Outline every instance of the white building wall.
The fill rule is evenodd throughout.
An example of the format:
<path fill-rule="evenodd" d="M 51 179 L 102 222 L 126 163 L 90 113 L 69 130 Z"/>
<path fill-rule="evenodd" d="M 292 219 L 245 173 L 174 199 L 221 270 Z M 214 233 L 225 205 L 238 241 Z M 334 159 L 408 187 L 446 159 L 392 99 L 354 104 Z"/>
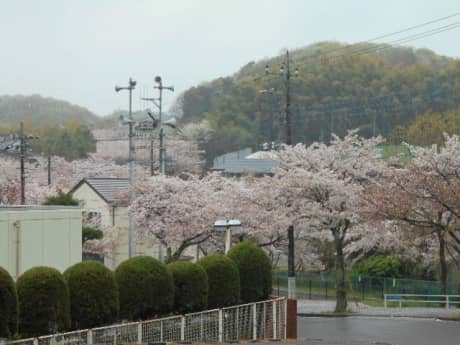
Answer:
<path fill-rule="evenodd" d="M 82 206 L 85 211 L 96 212 L 101 215 L 101 224 L 102 228 L 114 225 L 113 224 L 113 220 L 111 212 L 111 206 L 103 199 L 90 187 L 84 182 L 79 188 L 72 193 L 73 198 L 80 201 L 80 206 Z"/>
<path fill-rule="evenodd" d="M 90 187 L 84 182 L 80 187 L 73 192 L 73 197 L 80 201 L 84 211 L 89 212 L 97 212 L 101 214 L 101 224 L 102 228 L 111 227 L 113 242 L 109 251 L 104 256 L 104 261 L 105 265 L 112 269 L 116 269 L 118 265 L 129 257 L 129 236 L 128 227 L 129 223 L 128 208 L 123 206 L 112 206 L 104 200 Z M 145 255 L 151 256 L 157 259 L 166 255 L 166 248 L 160 244 L 157 238 L 149 237 L 142 240 L 138 240 L 136 244 L 136 256 Z M 193 257 L 196 262 L 197 246 L 191 246 L 184 252 L 184 256 Z"/>
<path fill-rule="evenodd" d="M 82 209 L 73 207 L 24 207 L 0 208 L 0 266 L 4 267 L 15 278 L 30 268 L 37 266 L 48 266 L 63 271 L 70 266 L 81 261 L 82 257 L 82 239 L 81 235 L 82 221 Z"/>

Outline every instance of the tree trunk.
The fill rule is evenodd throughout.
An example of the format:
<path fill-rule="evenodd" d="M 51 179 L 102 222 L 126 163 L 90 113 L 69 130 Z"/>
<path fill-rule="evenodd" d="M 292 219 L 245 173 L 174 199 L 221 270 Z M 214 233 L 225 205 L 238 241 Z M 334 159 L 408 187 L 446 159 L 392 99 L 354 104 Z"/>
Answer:
<path fill-rule="evenodd" d="M 345 269 L 343 249 L 343 240 L 339 234 L 334 233 L 334 238 L 336 249 L 336 305 L 335 312 L 339 313 L 346 312 L 347 308 L 347 297 L 345 283 Z"/>
<path fill-rule="evenodd" d="M 440 270 L 441 290 L 441 294 L 446 294 L 447 292 L 447 273 L 446 252 L 445 254 L 446 248 L 446 242 L 444 237 L 445 231 L 441 230 L 437 232 L 439 243 L 439 256 Z"/>

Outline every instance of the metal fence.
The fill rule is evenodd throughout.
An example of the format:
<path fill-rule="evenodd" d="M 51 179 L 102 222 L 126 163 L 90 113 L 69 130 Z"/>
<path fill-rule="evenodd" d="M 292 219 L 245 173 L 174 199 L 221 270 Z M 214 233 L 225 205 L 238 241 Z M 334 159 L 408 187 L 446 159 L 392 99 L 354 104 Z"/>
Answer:
<path fill-rule="evenodd" d="M 417 305 L 421 305 L 428 304 L 426 305 L 444 306 L 447 310 L 451 307 L 457 307 L 460 303 L 460 295 L 433 295 L 411 294 L 384 294 L 384 306 L 385 308 L 395 304 L 402 308 L 404 304 L 406 306 Z"/>
<path fill-rule="evenodd" d="M 138 322 L 127 323 L 98 328 L 81 330 L 7 342 L 10 345 L 82 345 L 111 344 L 115 345 L 141 343 L 149 344 L 163 342 L 203 342 L 208 343 L 235 342 L 241 340 L 274 339 L 286 339 L 286 313 L 287 303 L 285 298 L 281 297 L 276 299 L 188 314 Z"/>
<path fill-rule="evenodd" d="M 372 300 L 384 300 L 384 294 L 409 294 L 438 295 L 443 293 L 441 283 L 437 281 L 420 280 L 400 278 L 390 278 L 366 276 L 351 276 L 346 279 L 346 286 L 349 296 L 354 296 L 363 300 L 367 299 Z M 298 272 L 296 286 L 298 298 L 335 298 L 336 288 L 335 272 Z M 287 288 L 287 271 L 279 270 L 275 270 L 273 276 L 273 283 L 274 293 L 282 296 Z M 449 283 L 446 288 L 446 293 L 452 295 L 460 294 L 460 284 L 456 283 Z"/>

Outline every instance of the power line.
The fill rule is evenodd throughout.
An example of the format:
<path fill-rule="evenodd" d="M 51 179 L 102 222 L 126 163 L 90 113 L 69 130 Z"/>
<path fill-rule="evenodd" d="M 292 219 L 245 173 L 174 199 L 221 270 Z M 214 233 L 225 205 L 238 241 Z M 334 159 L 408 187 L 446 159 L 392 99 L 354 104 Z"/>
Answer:
<path fill-rule="evenodd" d="M 366 54 L 372 52 L 377 52 L 391 48 L 392 48 L 392 45 L 401 44 L 417 40 L 423 38 L 432 36 L 443 32 L 452 30 L 460 27 L 460 21 L 429 30 L 419 33 L 408 36 L 392 41 L 380 44 L 376 46 L 364 48 L 351 53 L 349 56 L 351 57 L 359 55 Z"/>
<path fill-rule="evenodd" d="M 368 39 L 369 40 L 359 42 L 354 45 L 357 45 L 372 42 L 393 36 L 403 33 L 411 31 L 425 26 L 443 21 L 460 15 L 460 12 L 457 12 L 450 15 L 432 20 L 413 26 L 393 32 Z M 324 53 L 328 54 L 339 51 L 349 49 L 349 45 L 344 47 L 336 48 L 330 50 Z M 310 56 L 313 57 L 315 56 Z"/>

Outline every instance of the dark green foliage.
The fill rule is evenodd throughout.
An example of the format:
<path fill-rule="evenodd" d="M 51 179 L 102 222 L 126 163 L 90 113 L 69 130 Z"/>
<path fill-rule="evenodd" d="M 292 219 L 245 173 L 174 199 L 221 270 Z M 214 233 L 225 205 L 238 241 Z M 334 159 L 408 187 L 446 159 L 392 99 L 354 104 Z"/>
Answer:
<path fill-rule="evenodd" d="M 202 266 L 206 272 L 208 277 L 208 308 L 216 308 L 234 305 L 239 303 L 240 297 L 240 278 L 238 269 L 235 263 L 226 256 L 218 254 L 214 254 L 205 257 L 197 263 Z"/>
<path fill-rule="evenodd" d="M 60 331 L 64 331 L 68 329 L 70 325 L 70 303 L 68 287 L 66 282 L 62 274 L 54 268 L 46 267 L 35 267 L 23 273 L 17 280 L 17 289 L 19 304 L 19 334 L 23 337 L 30 337 L 48 334 Z"/>
<path fill-rule="evenodd" d="M 355 264 L 352 269 L 352 275 L 359 275 L 377 277 L 392 277 L 396 278 L 402 276 L 402 266 L 400 261 L 398 258 L 386 256 L 379 255 L 371 258 L 362 260 Z"/>
<path fill-rule="evenodd" d="M 151 257 L 145 256 L 139 256 L 127 260 L 121 263 L 117 268 L 115 274 L 119 288 L 120 308 L 120 318 L 124 319 L 133 320 L 146 319 L 169 312 L 174 304 L 174 284 L 172 275 L 165 265 Z"/>
<path fill-rule="evenodd" d="M 113 323 L 117 320 L 119 307 L 118 292 L 118 287 L 115 280 L 115 276 L 113 272 L 101 263 L 93 261 L 88 261 L 74 265 L 66 270 L 64 274 L 68 284 L 70 296 L 70 304 L 72 329 L 80 329 L 97 327 Z"/>
<path fill-rule="evenodd" d="M 48 197 L 44 203 L 42 204 L 47 205 L 52 205 L 73 206 L 78 206 L 79 204 L 78 200 L 74 199 L 73 198 L 71 194 L 62 192 L 63 191 L 59 190 L 57 195 Z"/>
<path fill-rule="evenodd" d="M 88 227 L 83 227 L 82 230 L 82 243 L 84 243 L 89 240 L 100 239 L 104 238 L 103 237 L 103 232 L 100 230 L 96 228 Z"/>
<path fill-rule="evenodd" d="M 9 338 L 15 335 L 17 330 L 18 314 L 18 302 L 16 289 L 15 284 L 12 278 L 8 272 L 0 266 L 0 338 Z"/>
<path fill-rule="evenodd" d="M 240 294 L 243 302 L 252 302 L 267 299 L 271 293 L 272 289 L 272 268 L 270 260 L 267 254 L 258 246 L 251 242 L 242 242 L 231 248 L 227 256 L 235 262 L 239 270 L 240 276 Z"/>
<path fill-rule="evenodd" d="M 96 152 L 96 141 L 91 131 L 87 126 L 79 124 L 76 122 L 71 122 L 64 127 L 53 125 L 42 126 L 38 131 L 38 134 L 41 140 L 35 140 L 32 144 L 32 149 L 38 153 L 42 153 L 47 156 L 60 156 L 69 161 L 79 159 L 86 158 L 90 152 Z"/>
<path fill-rule="evenodd" d="M 175 288 L 174 303 L 174 312 L 186 313 L 203 310 L 206 309 L 208 300 L 208 278 L 206 272 L 202 266 L 190 262 L 178 261 L 167 265 L 172 274 L 174 281 Z"/>

